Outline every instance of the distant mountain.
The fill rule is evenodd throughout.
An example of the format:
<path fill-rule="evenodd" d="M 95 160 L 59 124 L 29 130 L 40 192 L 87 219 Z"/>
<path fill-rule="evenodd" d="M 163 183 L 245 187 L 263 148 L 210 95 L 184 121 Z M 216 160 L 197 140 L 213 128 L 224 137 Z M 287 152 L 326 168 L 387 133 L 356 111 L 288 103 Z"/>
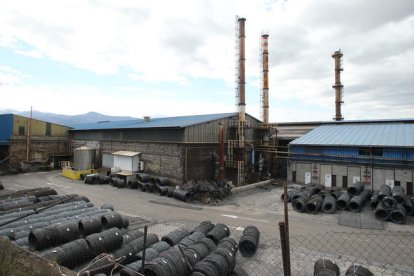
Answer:
<path fill-rule="evenodd" d="M 37 111 L 33 111 L 32 116 L 35 119 L 41 120 L 67 126 L 84 123 L 94 123 L 102 121 L 116 121 L 125 120 L 135 119 L 137 118 L 126 116 L 110 116 L 102 114 L 95 112 L 89 112 L 84 114 L 74 115 L 66 115 L 51 113 L 41 112 Z M 11 113 L 27 117 L 30 117 L 30 111 L 25 111 L 21 112 L 8 109 L 6 110 L 0 110 L 0 114 Z"/>

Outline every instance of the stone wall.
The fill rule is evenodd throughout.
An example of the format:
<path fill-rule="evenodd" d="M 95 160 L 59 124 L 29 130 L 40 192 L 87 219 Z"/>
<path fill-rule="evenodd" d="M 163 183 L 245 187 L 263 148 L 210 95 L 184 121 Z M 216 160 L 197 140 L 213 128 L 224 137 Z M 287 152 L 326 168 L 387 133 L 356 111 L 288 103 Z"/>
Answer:
<path fill-rule="evenodd" d="M 140 161 L 144 161 L 144 171 L 149 174 L 155 176 L 164 176 L 169 178 L 174 184 L 179 185 L 188 180 L 202 179 L 211 180 L 217 178 L 218 168 L 218 145 L 213 144 L 193 143 L 189 144 L 183 143 L 167 143 L 124 141 L 98 141 L 72 140 L 72 151 L 76 148 L 83 146 L 87 146 L 97 149 L 96 153 L 97 161 L 96 167 L 100 167 L 102 159 L 102 152 L 113 152 L 122 150 L 129 151 L 140 152 Z"/>
<path fill-rule="evenodd" d="M 42 160 L 49 159 L 50 155 L 59 154 L 68 154 L 68 142 L 66 138 L 44 137 L 40 139 L 33 137 L 30 144 L 30 160 Z M 10 165 L 15 166 L 22 162 L 26 162 L 27 152 L 27 142 L 25 138 L 18 138 L 16 137 L 9 140 L 9 154 L 13 156 L 10 160 Z"/>
<path fill-rule="evenodd" d="M 98 162 L 101 162 L 101 153 L 104 151 L 118 151 L 122 150 L 140 152 L 140 161 L 144 161 L 144 170 L 145 172 L 155 176 L 163 176 L 168 177 L 176 184 L 181 184 L 184 178 L 184 173 L 183 169 L 184 165 L 183 152 L 184 150 L 182 144 L 176 143 L 153 143 L 124 141 L 87 141 L 73 140 L 72 145 L 73 149 L 83 146 L 89 146 L 97 149 L 97 158 Z"/>
<path fill-rule="evenodd" d="M 9 156 L 9 146 L 7 145 L 0 145 L 0 162 L 5 159 Z M 0 164 L 0 171 L 7 171 L 9 168 L 9 162 L 10 161 L 6 160 L 1 163 Z"/>

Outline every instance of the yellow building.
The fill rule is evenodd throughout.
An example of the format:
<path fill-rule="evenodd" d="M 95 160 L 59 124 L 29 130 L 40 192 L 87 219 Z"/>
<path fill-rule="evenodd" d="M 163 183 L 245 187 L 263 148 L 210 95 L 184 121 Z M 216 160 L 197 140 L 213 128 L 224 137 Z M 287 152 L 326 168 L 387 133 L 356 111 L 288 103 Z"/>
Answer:
<path fill-rule="evenodd" d="M 57 168 L 59 160 L 67 160 L 68 153 L 68 133 L 69 127 L 12 114 L 1 114 L 0 119 L 0 168 L 6 170 L 9 168 L 18 168 L 22 162 L 34 161 L 38 161 L 54 163 Z"/>

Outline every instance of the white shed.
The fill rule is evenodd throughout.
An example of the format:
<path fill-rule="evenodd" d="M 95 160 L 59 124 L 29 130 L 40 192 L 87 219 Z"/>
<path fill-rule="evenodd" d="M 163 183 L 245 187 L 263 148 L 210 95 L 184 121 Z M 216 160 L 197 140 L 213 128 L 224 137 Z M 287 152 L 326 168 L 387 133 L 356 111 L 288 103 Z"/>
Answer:
<path fill-rule="evenodd" d="M 102 152 L 102 167 L 106 168 L 110 168 L 114 167 L 114 156 L 112 152 L 105 151 L 107 152 Z"/>
<path fill-rule="evenodd" d="M 140 152 L 124 151 L 118 151 L 112 153 L 114 157 L 114 163 L 113 167 L 115 167 L 119 168 L 124 171 L 134 172 L 138 172 L 139 170 L 139 156 Z"/>

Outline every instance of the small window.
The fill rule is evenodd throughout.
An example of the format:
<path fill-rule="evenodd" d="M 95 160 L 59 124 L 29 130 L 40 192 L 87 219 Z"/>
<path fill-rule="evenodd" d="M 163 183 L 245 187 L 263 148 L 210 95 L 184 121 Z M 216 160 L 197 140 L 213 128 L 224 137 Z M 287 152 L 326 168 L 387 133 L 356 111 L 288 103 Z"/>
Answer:
<path fill-rule="evenodd" d="M 19 126 L 19 136 L 21 136 L 25 135 L 25 127 L 23 126 Z"/>
<path fill-rule="evenodd" d="M 359 148 L 358 150 L 358 154 L 361 156 L 371 156 L 371 155 L 375 157 L 382 157 L 383 155 L 383 149 L 381 148 Z"/>
<path fill-rule="evenodd" d="M 383 149 L 381 148 L 373 148 L 372 151 L 372 156 L 382 157 L 383 155 Z"/>
<path fill-rule="evenodd" d="M 295 183 L 296 183 L 296 171 L 292 171 L 292 182 Z"/>
<path fill-rule="evenodd" d="M 51 123 L 46 123 L 46 136 L 51 136 Z"/>
<path fill-rule="evenodd" d="M 401 185 L 400 181 L 394 181 L 394 186 L 401 186 Z"/>
<path fill-rule="evenodd" d="M 368 148 L 359 148 L 358 150 L 358 154 L 361 156 L 370 156 L 370 149 Z"/>

